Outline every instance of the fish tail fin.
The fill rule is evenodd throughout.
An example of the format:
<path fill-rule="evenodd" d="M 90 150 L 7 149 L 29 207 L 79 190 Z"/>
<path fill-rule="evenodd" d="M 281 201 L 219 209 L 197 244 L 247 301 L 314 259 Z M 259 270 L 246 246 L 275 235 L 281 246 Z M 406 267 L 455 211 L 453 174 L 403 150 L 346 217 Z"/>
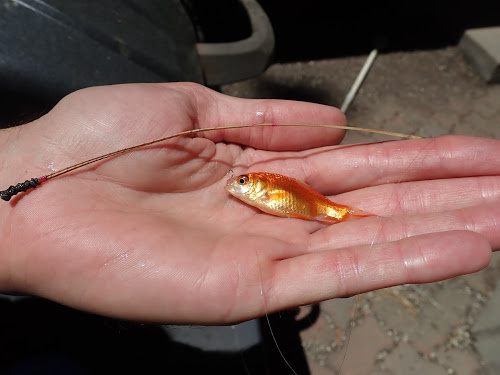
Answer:
<path fill-rule="evenodd" d="M 378 215 L 372 214 L 359 209 L 349 208 L 348 212 L 344 214 L 340 219 L 338 215 L 325 215 L 316 219 L 319 221 L 333 223 L 356 220 L 361 218 L 370 217 L 379 217 Z"/>
<path fill-rule="evenodd" d="M 351 210 L 350 210 L 348 214 L 345 215 L 342 221 L 347 221 L 354 220 L 367 217 L 379 217 L 378 215 L 372 214 L 359 209 L 355 209 L 355 208 Z"/>

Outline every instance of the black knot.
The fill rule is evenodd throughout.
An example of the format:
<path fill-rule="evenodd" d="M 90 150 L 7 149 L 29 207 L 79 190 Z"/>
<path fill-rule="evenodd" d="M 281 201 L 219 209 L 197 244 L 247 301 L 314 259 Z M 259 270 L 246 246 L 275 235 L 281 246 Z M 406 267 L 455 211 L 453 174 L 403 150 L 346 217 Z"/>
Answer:
<path fill-rule="evenodd" d="M 40 183 L 38 179 L 37 178 L 33 178 L 31 179 L 26 181 L 22 183 L 18 183 L 17 185 L 13 186 L 11 186 L 7 189 L 3 191 L 0 191 L 0 198 L 5 201 L 9 201 L 11 198 L 19 193 L 24 192 L 32 188 L 36 188 Z"/>

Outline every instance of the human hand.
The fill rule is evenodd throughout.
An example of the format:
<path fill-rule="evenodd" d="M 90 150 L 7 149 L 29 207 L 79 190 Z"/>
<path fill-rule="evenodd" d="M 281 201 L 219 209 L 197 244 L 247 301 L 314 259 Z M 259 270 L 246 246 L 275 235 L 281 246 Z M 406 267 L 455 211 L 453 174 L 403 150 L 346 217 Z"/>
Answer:
<path fill-rule="evenodd" d="M 488 264 L 492 249 L 500 248 L 500 144 L 497 140 L 455 136 L 415 141 L 400 141 L 365 145 L 320 147 L 338 143 L 343 132 L 328 129 L 288 128 L 278 126 L 201 133 L 194 137 L 182 137 L 108 160 L 50 181 L 40 187 L 0 205 L 0 290 L 38 295 L 80 309 L 121 318 L 174 323 L 229 323 L 245 320 L 285 308 L 399 284 L 430 282 L 476 271 Z M 231 98 L 194 84 L 148 84 L 91 88 L 69 95 L 47 115 L 28 125 L 0 131 L 1 180 L 5 186 L 124 147 L 188 129 L 244 123 L 287 122 L 343 124 L 345 120 L 340 111 L 326 106 L 296 102 Z M 236 174 L 254 171 L 276 172 L 300 179 L 326 195 L 339 194 L 332 199 L 381 216 L 331 225 L 267 215 L 229 196 L 224 187 L 229 169 Z"/>

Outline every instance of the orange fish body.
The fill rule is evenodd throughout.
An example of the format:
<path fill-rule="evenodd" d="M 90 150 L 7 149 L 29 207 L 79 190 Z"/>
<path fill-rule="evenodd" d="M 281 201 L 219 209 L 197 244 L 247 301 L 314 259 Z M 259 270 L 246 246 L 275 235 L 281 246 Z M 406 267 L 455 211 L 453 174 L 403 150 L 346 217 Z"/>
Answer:
<path fill-rule="evenodd" d="M 226 182 L 226 188 L 229 193 L 250 205 L 270 214 L 283 217 L 289 217 L 333 223 L 343 221 L 370 216 L 375 216 L 345 205 L 336 204 L 308 185 L 296 179 L 278 174 L 261 172 L 255 172 L 231 178 Z"/>

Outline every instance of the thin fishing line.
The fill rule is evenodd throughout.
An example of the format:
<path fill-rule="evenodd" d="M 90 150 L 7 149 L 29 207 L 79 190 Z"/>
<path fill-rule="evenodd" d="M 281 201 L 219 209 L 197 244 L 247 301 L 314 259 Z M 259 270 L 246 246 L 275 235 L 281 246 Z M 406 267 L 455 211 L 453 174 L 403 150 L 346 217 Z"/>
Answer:
<path fill-rule="evenodd" d="M 217 127 L 213 127 L 194 129 L 184 131 L 168 136 L 159 138 L 98 156 L 62 169 L 53 173 L 36 178 L 32 178 L 16 185 L 8 188 L 0 192 L 0 199 L 8 201 L 14 196 L 18 194 L 35 188 L 45 182 L 53 178 L 63 175 L 91 164 L 136 150 L 140 148 L 182 136 L 217 130 L 224 130 L 255 127 L 280 126 L 291 127 L 316 127 L 348 130 L 380 134 L 405 138 L 422 138 L 418 136 L 380 130 L 375 129 L 361 128 L 351 126 L 316 124 L 284 123 L 278 124 L 274 122 L 272 123 L 248 124 L 232 125 Z"/>
<path fill-rule="evenodd" d="M 361 300 L 361 289 L 359 289 L 356 295 L 357 298 L 355 303 L 353 315 L 350 322 L 350 327 L 346 341 L 346 345 L 340 366 L 338 370 L 339 374 L 341 374 L 342 368 L 346 358 L 350 341 L 354 327 L 353 325 L 356 319 L 357 310 Z M 263 297 L 263 301 L 266 320 L 270 331 L 271 336 L 278 351 L 283 360 L 295 375 L 298 375 L 286 358 L 282 352 L 272 329 L 267 310 L 267 304 L 263 295 L 261 270 L 259 265 L 259 273 L 261 284 L 261 294 Z M 366 269 L 374 246 L 381 234 L 383 227 L 383 223 L 381 220 L 378 228 L 371 241 L 369 251 L 365 265 L 359 272 L 360 276 L 363 272 L 363 269 Z M 434 140 L 433 138 L 432 140 L 419 150 L 417 154 L 411 161 L 406 168 L 407 170 L 413 165 L 420 155 Z M 402 180 L 401 176 L 396 184 L 400 184 Z M 399 204 L 406 193 L 401 196 L 401 197 L 398 203 Z M 393 209 L 392 213 L 396 212 L 397 206 Z M 387 200 L 386 206 L 388 205 L 390 200 Z"/>
<path fill-rule="evenodd" d="M 354 308 L 353 316 L 350 322 L 350 329 L 348 335 L 346 339 L 346 346 L 342 360 L 339 370 L 339 374 L 340 374 L 347 355 L 347 351 L 354 326 L 353 325 L 355 321 L 357 312 L 361 299 L 361 287 L 356 295 L 357 299 Z M 362 274 L 367 267 L 370 258 L 373 252 L 373 248 L 376 242 L 380 237 L 382 230 L 384 226 L 383 221 L 382 223 L 383 218 L 379 218 L 380 223 L 377 230 L 372 239 L 369 250 L 364 266 L 360 271 L 359 274 Z M 425 145 L 420 149 L 415 157 L 411 161 L 408 165 L 406 169 L 407 170 L 412 166 L 419 157 L 424 150 L 436 140 L 432 139 Z M 403 198 L 408 192 L 408 188 L 405 193 L 401 195 L 399 199 L 390 216 L 392 216 L 397 209 L 400 205 Z M 397 185 L 402 182 L 403 177 L 400 177 L 396 184 Z M 389 205 L 390 199 L 386 202 L 386 207 Z"/>
<path fill-rule="evenodd" d="M 232 325 L 231 327 L 233 331 L 233 335 L 234 339 L 235 347 L 238 348 L 239 355 L 243 364 L 244 369 L 246 374 L 249 375 L 251 375 L 247 365 L 246 362 L 244 355 L 244 351 L 241 345 L 240 344 L 239 337 L 236 331 L 235 325 Z"/>
<path fill-rule="evenodd" d="M 267 305 L 266 299 L 263 290 L 263 284 L 262 273 L 260 265 L 261 264 L 259 256 L 257 251 L 255 252 L 256 256 L 259 273 L 260 285 L 260 294 L 262 297 L 264 312 L 271 336 L 276 347 L 281 357 L 285 363 L 290 369 L 294 375 L 299 375 L 294 369 L 288 361 L 284 355 L 277 341 L 270 323 Z"/>

